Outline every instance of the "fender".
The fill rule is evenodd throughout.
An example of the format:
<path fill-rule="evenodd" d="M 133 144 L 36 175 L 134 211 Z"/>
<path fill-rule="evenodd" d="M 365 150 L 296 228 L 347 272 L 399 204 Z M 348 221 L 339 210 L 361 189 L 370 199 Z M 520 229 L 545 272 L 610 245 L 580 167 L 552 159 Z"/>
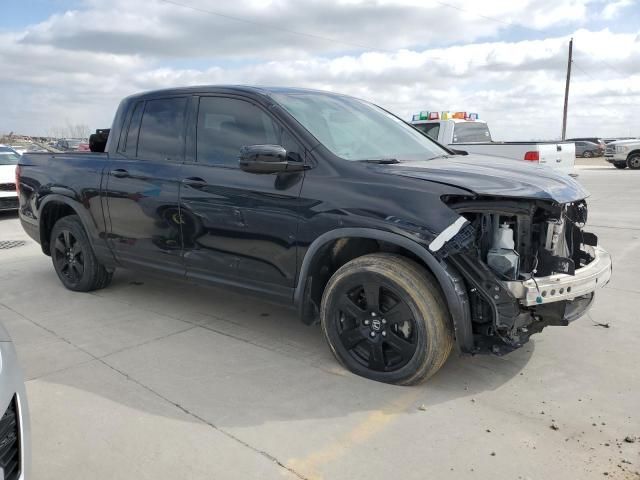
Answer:
<path fill-rule="evenodd" d="M 305 300 L 305 293 L 307 286 L 307 277 L 315 256 L 321 248 L 329 242 L 342 238 L 353 237 L 363 238 L 387 242 L 409 250 L 424 262 L 435 276 L 444 294 L 450 314 L 456 340 L 456 346 L 459 353 L 472 353 L 474 348 L 469 301 L 465 285 L 462 276 L 452 265 L 447 264 L 445 260 L 439 261 L 423 246 L 410 239 L 399 234 L 380 230 L 365 228 L 340 228 L 325 233 L 318 237 L 309 247 L 303 259 L 294 293 L 294 304 L 302 316 Z"/>
<path fill-rule="evenodd" d="M 58 193 L 52 193 L 45 196 L 40 205 L 38 211 L 38 221 L 40 236 L 40 242 L 43 247 L 47 243 L 49 239 L 42 238 L 45 230 L 43 223 L 45 218 L 42 214 L 48 205 L 53 202 L 62 203 L 73 209 L 80 219 L 86 232 L 92 247 L 96 255 L 101 261 L 110 266 L 116 263 L 112 253 L 106 242 L 105 238 L 99 232 L 94 219 L 83 204 L 69 196 Z"/>

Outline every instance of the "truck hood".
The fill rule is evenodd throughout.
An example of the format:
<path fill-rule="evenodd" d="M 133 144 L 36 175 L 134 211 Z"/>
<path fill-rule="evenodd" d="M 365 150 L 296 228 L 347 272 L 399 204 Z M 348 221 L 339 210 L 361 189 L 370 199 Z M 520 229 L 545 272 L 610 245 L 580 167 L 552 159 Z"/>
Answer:
<path fill-rule="evenodd" d="M 636 144 L 640 144 L 640 140 L 638 139 L 629 139 L 625 140 L 620 140 L 612 142 L 606 145 L 613 145 L 611 146 L 621 145 Z"/>
<path fill-rule="evenodd" d="M 547 167 L 522 161 L 510 160 L 488 156 L 471 154 L 466 156 L 455 156 L 424 161 L 403 161 L 397 164 L 377 165 L 386 173 L 446 184 L 465 189 L 478 195 L 483 195 L 550 200 L 560 203 L 567 203 L 583 199 L 589 195 L 587 191 L 569 175 L 555 172 Z"/>
<path fill-rule="evenodd" d="M 16 165 L 0 165 L 0 183 L 11 183 L 15 181 L 15 173 Z"/>

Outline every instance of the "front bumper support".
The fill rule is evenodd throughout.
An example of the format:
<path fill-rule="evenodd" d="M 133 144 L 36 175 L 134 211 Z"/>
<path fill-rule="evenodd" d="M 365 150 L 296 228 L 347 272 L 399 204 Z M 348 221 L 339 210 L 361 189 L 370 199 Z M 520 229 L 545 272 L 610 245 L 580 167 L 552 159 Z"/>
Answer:
<path fill-rule="evenodd" d="M 566 300 L 572 300 L 576 298 L 593 292 L 598 288 L 604 287 L 610 279 L 612 271 L 612 262 L 610 254 L 600 247 L 584 246 L 585 250 L 594 258 L 588 265 L 574 271 L 576 275 L 558 274 L 521 281 L 506 281 L 502 282 L 505 288 L 524 306 L 533 306 Z"/>

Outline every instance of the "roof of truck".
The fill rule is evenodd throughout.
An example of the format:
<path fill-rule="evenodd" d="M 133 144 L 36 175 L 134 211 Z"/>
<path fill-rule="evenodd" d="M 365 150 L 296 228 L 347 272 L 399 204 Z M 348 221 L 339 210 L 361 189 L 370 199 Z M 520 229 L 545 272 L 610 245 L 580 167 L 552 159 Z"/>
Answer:
<path fill-rule="evenodd" d="M 479 120 L 481 119 L 476 120 L 454 119 L 436 119 L 434 120 L 413 120 L 409 123 L 414 124 L 437 123 L 442 122 L 465 123 L 488 123 L 484 120 Z"/>
<path fill-rule="evenodd" d="M 163 95 L 174 95 L 204 93 L 241 93 L 259 95 L 307 93 L 319 93 L 338 96 L 347 96 L 339 93 L 321 90 L 313 89 L 290 87 L 266 86 L 236 85 L 202 85 L 198 86 L 191 86 L 154 90 L 137 93 L 126 98 L 131 99 L 150 96 Z"/>

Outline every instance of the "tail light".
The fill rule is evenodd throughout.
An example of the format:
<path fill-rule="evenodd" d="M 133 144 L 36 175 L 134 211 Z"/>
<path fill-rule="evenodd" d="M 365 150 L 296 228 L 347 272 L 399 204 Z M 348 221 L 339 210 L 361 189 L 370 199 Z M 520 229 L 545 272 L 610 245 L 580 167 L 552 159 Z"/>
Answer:
<path fill-rule="evenodd" d="M 524 156 L 524 160 L 529 161 L 535 162 L 539 162 L 540 159 L 538 151 L 527 151 Z"/>
<path fill-rule="evenodd" d="M 20 193 L 20 181 L 21 167 L 20 165 L 16 165 L 15 174 L 15 183 L 16 191 L 19 196 Z"/>

